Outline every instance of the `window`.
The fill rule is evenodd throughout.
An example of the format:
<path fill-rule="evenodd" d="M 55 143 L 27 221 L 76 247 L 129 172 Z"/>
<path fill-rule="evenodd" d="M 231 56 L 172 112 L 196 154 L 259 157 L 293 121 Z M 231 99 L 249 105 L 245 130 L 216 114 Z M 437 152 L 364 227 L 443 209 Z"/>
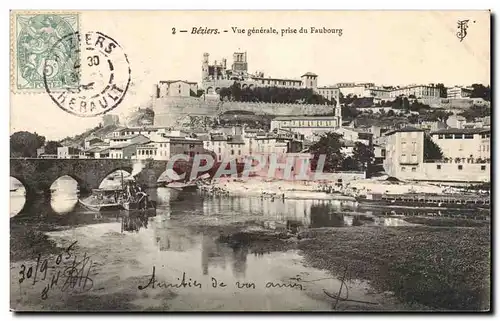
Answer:
<path fill-rule="evenodd" d="M 463 139 L 463 134 L 455 134 L 454 137 L 456 139 Z"/>
<path fill-rule="evenodd" d="M 464 139 L 473 139 L 474 137 L 474 135 L 472 134 L 464 134 Z"/>
<path fill-rule="evenodd" d="M 412 167 L 411 171 L 412 169 L 412 172 L 416 172 L 416 167 Z"/>
<path fill-rule="evenodd" d="M 438 139 L 443 139 L 444 135 L 440 134 L 438 135 Z"/>
<path fill-rule="evenodd" d="M 463 170 L 463 165 L 458 165 L 458 170 Z"/>
<path fill-rule="evenodd" d="M 407 169 L 405 167 L 401 167 L 401 171 L 405 171 Z"/>
<path fill-rule="evenodd" d="M 453 139 L 453 134 L 445 134 L 445 139 Z"/>
<path fill-rule="evenodd" d="M 482 171 L 485 171 L 486 170 L 486 166 L 484 165 L 482 165 L 481 168 Z"/>
<path fill-rule="evenodd" d="M 441 165 L 437 165 L 437 169 L 440 170 L 441 169 Z"/>
<path fill-rule="evenodd" d="M 235 150 L 231 149 L 231 155 L 234 155 L 234 151 Z"/>

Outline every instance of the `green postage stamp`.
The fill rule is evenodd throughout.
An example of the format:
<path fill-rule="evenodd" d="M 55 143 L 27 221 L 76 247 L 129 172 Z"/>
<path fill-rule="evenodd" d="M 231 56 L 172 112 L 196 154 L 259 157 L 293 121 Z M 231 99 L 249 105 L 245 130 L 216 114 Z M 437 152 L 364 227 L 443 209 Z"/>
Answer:
<path fill-rule="evenodd" d="M 12 88 L 18 91 L 42 92 L 48 89 L 55 91 L 70 88 L 76 88 L 79 84 L 79 48 L 75 48 L 78 44 L 78 38 L 79 18 L 77 13 L 67 13 L 61 14 L 49 12 L 27 13 L 21 13 L 11 12 L 11 21 L 13 34 L 11 38 L 11 48 L 13 56 L 11 62 L 11 74 Z M 63 40 L 69 38 L 76 38 L 71 41 Z"/>

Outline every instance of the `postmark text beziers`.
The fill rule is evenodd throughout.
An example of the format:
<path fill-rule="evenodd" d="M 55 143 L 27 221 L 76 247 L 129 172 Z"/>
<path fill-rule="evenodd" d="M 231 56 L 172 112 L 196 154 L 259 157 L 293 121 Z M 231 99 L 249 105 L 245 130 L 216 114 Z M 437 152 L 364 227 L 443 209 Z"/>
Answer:
<path fill-rule="evenodd" d="M 75 115 L 83 117 L 90 117 L 106 113 L 119 105 L 123 100 L 130 84 L 131 71 L 127 56 L 120 45 L 112 38 L 100 32 L 88 32 L 83 34 L 77 33 L 68 35 L 55 44 L 47 61 L 44 71 L 44 80 L 47 85 L 48 72 L 50 72 L 50 63 L 61 64 L 61 58 L 56 54 L 60 46 L 66 47 L 70 46 L 72 50 L 79 52 L 79 60 L 74 65 L 75 73 L 80 79 L 78 88 L 72 88 L 68 87 L 59 92 L 53 92 L 50 87 L 46 85 L 46 90 L 55 104 L 64 110 Z"/>

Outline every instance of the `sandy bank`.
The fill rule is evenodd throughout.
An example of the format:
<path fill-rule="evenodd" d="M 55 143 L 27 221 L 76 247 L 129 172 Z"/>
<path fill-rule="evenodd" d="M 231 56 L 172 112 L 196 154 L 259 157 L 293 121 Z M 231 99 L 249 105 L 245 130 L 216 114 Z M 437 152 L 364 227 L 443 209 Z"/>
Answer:
<path fill-rule="evenodd" d="M 289 199 L 321 199 L 354 200 L 354 196 L 365 195 L 369 193 L 392 194 L 419 193 L 444 193 L 446 189 L 445 187 L 418 182 L 391 182 L 381 178 L 357 180 L 346 183 L 342 186 L 337 186 L 334 182 L 312 181 L 292 181 L 278 180 L 261 177 L 254 177 L 245 179 L 235 178 L 221 178 L 214 180 L 209 184 L 201 187 L 209 193 L 239 196 L 258 197 L 262 196 Z"/>
<path fill-rule="evenodd" d="M 244 180 L 231 178 L 222 178 L 212 181 L 211 185 L 202 186 L 201 189 L 211 193 L 230 195 L 237 196 L 258 197 L 262 196 L 289 199 L 325 199 L 348 200 L 354 200 L 354 197 L 342 195 L 339 193 L 329 193 L 322 191 L 325 184 L 319 182 L 309 181 L 295 181 L 273 180 L 262 178 L 253 178 Z"/>

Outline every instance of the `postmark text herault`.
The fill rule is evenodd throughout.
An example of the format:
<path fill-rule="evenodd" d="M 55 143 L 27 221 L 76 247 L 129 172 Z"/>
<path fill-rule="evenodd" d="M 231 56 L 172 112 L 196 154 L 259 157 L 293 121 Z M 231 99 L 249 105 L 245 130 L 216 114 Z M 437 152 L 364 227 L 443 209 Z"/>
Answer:
<path fill-rule="evenodd" d="M 130 83 L 131 72 L 128 58 L 119 44 L 112 38 L 100 32 L 87 32 L 83 34 L 77 33 L 67 35 L 52 46 L 49 56 L 45 61 L 44 76 L 45 88 L 54 103 L 67 112 L 82 117 L 90 117 L 106 113 L 120 104 L 124 98 Z M 52 76 L 53 65 L 69 65 L 68 61 L 61 61 L 60 52 L 65 48 L 70 48 L 74 53 L 79 52 L 80 59 L 73 66 L 73 75 L 79 76 L 79 83 L 78 87 L 63 84 L 64 90 L 54 92 L 49 84 Z"/>

